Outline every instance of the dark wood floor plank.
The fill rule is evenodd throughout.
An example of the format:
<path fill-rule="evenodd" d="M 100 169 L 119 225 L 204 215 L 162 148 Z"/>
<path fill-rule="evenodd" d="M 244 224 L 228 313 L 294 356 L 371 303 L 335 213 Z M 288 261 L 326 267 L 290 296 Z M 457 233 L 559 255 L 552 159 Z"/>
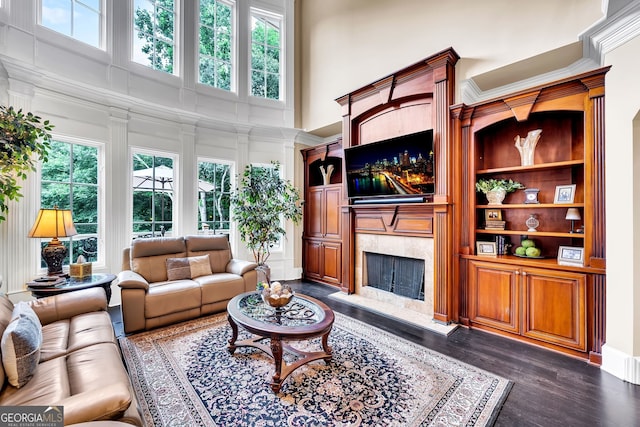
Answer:
<path fill-rule="evenodd" d="M 310 282 L 288 281 L 294 290 L 320 299 L 336 311 L 376 326 L 403 338 L 464 362 L 504 377 L 515 383 L 500 413 L 495 425 L 499 427 L 528 426 L 552 427 L 557 426 L 580 426 L 627 427 L 640 426 L 640 387 L 623 381 L 584 361 L 483 331 L 459 328 L 447 337 L 378 313 L 350 305 L 329 297 L 338 288 Z M 119 307 L 112 307 L 110 311 L 117 334 L 122 334 L 122 324 Z"/>

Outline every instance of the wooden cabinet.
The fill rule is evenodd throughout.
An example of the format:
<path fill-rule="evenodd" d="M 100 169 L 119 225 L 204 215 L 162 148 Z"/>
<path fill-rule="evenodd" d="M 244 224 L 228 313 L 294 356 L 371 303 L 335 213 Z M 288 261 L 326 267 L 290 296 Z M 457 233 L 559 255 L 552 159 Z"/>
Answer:
<path fill-rule="evenodd" d="M 306 278 L 334 285 L 340 285 L 342 276 L 342 242 L 341 209 L 343 202 L 342 165 L 342 151 L 341 140 L 301 151 L 305 161 L 305 183 L 303 273 Z"/>
<path fill-rule="evenodd" d="M 469 319 L 472 325 L 485 326 L 525 337 L 584 352 L 586 348 L 586 275 L 581 273 L 548 270 L 472 260 L 469 264 Z"/>
<path fill-rule="evenodd" d="M 342 257 L 341 244 L 337 242 L 319 240 L 317 239 L 305 239 L 304 244 L 304 254 L 305 264 L 304 273 L 306 278 L 330 284 L 339 285 L 341 274 L 341 259 Z"/>
<path fill-rule="evenodd" d="M 307 197 L 305 201 L 308 214 L 307 228 L 305 230 L 307 236 L 311 237 L 340 239 L 341 233 L 340 211 L 342 202 L 342 184 L 334 184 L 326 186 L 311 187 L 306 191 Z"/>
<path fill-rule="evenodd" d="M 451 107 L 460 164 L 455 176 L 462 186 L 456 199 L 460 207 L 454 220 L 459 231 L 458 251 L 460 255 L 461 283 L 460 318 L 462 323 L 508 335 L 587 358 L 594 363 L 599 363 L 604 334 L 605 243 L 604 122 L 604 77 L 608 67 L 473 105 L 460 105 Z M 479 179 L 503 179 L 517 181 L 538 194 L 528 200 L 524 190 L 508 193 L 502 205 L 490 204 L 483 193 L 475 191 Z M 569 266 L 557 263 L 559 248 L 564 246 L 580 248 L 585 257 L 579 264 Z M 530 162 L 523 160 L 517 145 L 532 132 L 541 132 Z M 541 251 L 541 257 L 518 256 L 514 250 L 525 240 L 531 240 Z M 498 243 L 498 254 L 476 253 L 478 242 Z M 566 218 L 569 210 L 578 213 L 581 219 L 573 223 Z M 562 197 L 562 190 L 570 190 L 568 199 Z M 532 215 L 536 220 L 533 224 L 527 221 Z"/>

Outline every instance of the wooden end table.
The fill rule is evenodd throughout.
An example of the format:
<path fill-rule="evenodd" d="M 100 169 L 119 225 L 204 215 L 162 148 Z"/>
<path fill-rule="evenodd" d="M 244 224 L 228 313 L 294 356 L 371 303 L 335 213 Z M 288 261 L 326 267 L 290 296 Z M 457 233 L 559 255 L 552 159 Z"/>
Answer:
<path fill-rule="evenodd" d="M 116 279 L 116 276 L 112 274 L 97 273 L 83 278 L 75 278 L 71 277 L 67 278 L 64 283 L 59 284 L 52 286 L 47 286 L 45 281 L 41 286 L 27 286 L 27 290 L 29 290 L 34 297 L 39 298 L 95 287 L 101 287 L 105 290 L 107 298 L 107 304 L 109 303 L 111 296 L 111 282 Z"/>
<path fill-rule="evenodd" d="M 297 368 L 314 360 L 322 359 L 327 363 L 331 360 L 332 350 L 328 343 L 328 338 L 334 322 L 334 313 L 328 306 L 312 297 L 296 294 L 288 304 L 280 310 L 276 310 L 263 302 L 258 292 L 249 292 L 234 297 L 228 304 L 228 320 L 232 330 L 232 336 L 229 340 L 228 349 L 232 355 L 238 347 L 254 347 L 266 353 L 274 359 L 275 371 L 270 386 L 274 393 L 278 393 L 284 380 Z M 322 336 L 322 351 L 309 352 L 301 351 L 291 346 L 285 342 L 312 338 Z M 238 326 L 257 336 L 252 338 L 238 341 Z M 282 359 L 285 352 L 294 355 L 297 359 L 292 363 L 288 363 Z M 266 345 L 262 343 L 266 338 L 270 338 L 270 344 Z"/>

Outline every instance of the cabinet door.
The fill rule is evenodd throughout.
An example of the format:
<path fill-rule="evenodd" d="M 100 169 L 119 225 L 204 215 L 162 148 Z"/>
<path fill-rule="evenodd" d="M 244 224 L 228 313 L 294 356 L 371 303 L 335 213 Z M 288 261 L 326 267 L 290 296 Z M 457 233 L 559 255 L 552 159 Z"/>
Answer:
<path fill-rule="evenodd" d="M 324 210 L 323 209 L 324 189 L 319 187 L 320 188 L 310 188 L 307 192 L 307 198 L 305 201 L 307 215 L 305 220 L 306 224 L 305 232 L 308 237 L 323 237 Z"/>
<path fill-rule="evenodd" d="M 486 262 L 470 261 L 469 266 L 469 321 L 514 333 L 519 333 L 519 321 L 520 317 L 519 308 L 519 271 L 517 267 Z"/>
<path fill-rule="evenodd" d="M 304 240 L 304 273 L 306 277 L 314 279 L 321 279 L 321 266 L 322 246 L 321 242 L 316 241 L 312 240 Z"/>
<path fill-rule="evenodd" d="M 326 241 L 322 243 L 322 265 L 323 269 L 322 274 L 322 280 L 328 283 L 341 284 L 341 262 L 342 256 L 340 243 L 327 242 Z"/>
<path fill-rule="evenodd" d="M 540 269 L 525 269 L 522 274 L 523 284 L 523 335 L 532 338 L 586 352 L 586 278 L 585 274 L 557 271 L 551 271 Z"/>
<path fill-rule="evenodd" d="M 324 210 L 325 214 L 325 230 L 324 228 L 325 237 L 330 238 L 340 239 L 341 235 L 341 212 L 342 190 L 341 186 L 330 188 L 326 188 L 324 200 L 325 208 Z"/>

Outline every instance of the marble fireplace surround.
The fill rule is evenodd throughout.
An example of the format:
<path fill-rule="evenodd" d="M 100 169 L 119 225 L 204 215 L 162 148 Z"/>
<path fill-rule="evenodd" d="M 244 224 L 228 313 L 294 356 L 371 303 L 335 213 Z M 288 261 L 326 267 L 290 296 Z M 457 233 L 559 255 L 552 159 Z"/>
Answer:
<path fill-rule="evenodd" d="M 456 325 L 445 325 L 433 321 L 434 269 L 434 242 L 433 238 L 377 234 L 355 233 L 355 293 L 350 295 L 339 293 L 331 295 L 335 298 L 376 311 L 389 316 L 398 318 L 423 328 L 447 335 L 455 329 Z M 366 273 L 365 260 L 365 252 L 419 259 L 425 260 L 424 301 L 396 295 L 362 283 Z"/>

